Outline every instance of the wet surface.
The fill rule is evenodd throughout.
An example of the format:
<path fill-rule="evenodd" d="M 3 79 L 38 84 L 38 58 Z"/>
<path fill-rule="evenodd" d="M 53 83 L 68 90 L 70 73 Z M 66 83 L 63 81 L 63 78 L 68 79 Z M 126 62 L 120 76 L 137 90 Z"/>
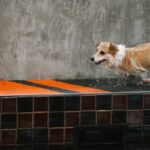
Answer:
<path fill-rule="evenodd" d="M 65 82 L 73 84 L 75 84 L 89 87 L 99 89 L 109 90 L 113 92 L 133 92 L 138 91 L 149 92 L 150 90 L 150 82 L 149 84 L 147 83 L 142 83 L 140 78 L 135 78 L 131 76 L 131 77 L 123 79 L 115 79 L 117 78 L 110 79 L 106 78 L 98 79 L 87 79 L 71 80 L 65 80 Z"/>

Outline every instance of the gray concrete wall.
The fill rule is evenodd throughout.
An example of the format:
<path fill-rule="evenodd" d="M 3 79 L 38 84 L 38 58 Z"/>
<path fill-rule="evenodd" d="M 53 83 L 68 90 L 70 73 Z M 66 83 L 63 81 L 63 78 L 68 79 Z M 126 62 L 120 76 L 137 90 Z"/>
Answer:
<path fill-rule="evenodd" d="M 110 77 L 114 77 L 114 74 L 110 70 L 109 72 L 101 66 L 96 66 L 90 62 L 89 58 L 95 51 L 95 43 L 100 40 L 103 41 L 110 41 L 118 43 L 127 44 L 128 46 L 144 42 L 150 41 L 150 0 L 0 0 L 0 79 L 45 79 L 49 78 L 60 79 L 85 78 Z"/>

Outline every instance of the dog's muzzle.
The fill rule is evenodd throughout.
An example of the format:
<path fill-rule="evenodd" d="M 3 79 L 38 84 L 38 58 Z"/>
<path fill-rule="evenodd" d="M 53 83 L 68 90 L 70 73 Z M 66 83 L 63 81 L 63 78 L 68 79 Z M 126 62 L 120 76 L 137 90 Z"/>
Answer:
<path fill-rule="evenodd" d="M 100 61 L 95 61 L 94 63 L 97 65 L 107 60 L 105 59 L 104 59 Z"/>
<path fill-rule="evenodd" d="M 105 59 L 103 59 L 99 61 L 94 61 L 94 56 L 92 56 L 90 60 L 96 64 L 97 65 L 105 61 L 107 60 Z"/>

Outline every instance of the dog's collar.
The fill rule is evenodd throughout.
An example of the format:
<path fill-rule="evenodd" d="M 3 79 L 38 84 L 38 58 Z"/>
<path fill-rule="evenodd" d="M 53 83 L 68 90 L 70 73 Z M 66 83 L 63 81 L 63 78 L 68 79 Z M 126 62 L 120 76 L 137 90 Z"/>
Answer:
<path fill-rule="evenodd" d="M 116 54 L 114 62 L 114 66 L 117 67 L 119 67 L 122 63 L 122 61 L 126 54 L 126 47 L 127 46 L 123 45 L 119 44 L 121 45 L 117 45 L 118 51 Z"/>

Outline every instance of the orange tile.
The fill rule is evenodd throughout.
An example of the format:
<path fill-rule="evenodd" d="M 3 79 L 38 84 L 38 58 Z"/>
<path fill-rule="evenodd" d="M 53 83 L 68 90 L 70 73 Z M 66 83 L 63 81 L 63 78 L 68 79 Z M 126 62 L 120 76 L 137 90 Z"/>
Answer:
<path fill-rule="evenodd" d="M 44 89 L 37 87 L 26 85 L 20 84 L 22 83 L 17 83 L 9 81 L 0 81 L 0 96 L 6 96 L 21 95 L 36 95 L 51 94 L 64 94 L 62 93 L 55 91 Z"/>
<path fill-rule="evenodd" d="M 28 80 L 31 82 L 39 84 L 48 86 L 52 87 L 61 88 L 59 89 L 69 90 L 74 92 L 85 93 L 101 93 L 110 92 L 106 90 L 96 89 L 88 87 L 77 85 L 72 84 L 63 82 L 62 81 L 48 80 Z"/>

